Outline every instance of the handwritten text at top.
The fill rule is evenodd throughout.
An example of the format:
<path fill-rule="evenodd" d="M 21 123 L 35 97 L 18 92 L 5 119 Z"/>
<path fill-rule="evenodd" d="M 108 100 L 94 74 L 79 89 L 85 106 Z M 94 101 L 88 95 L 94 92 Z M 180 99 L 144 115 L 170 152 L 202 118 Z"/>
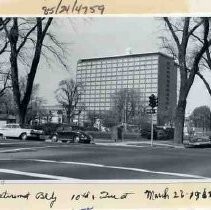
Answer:
<path fill-rule="evenodd" d="M 101 5 L 99 4 L 87 5 L 83 3 L 79 0 L 72 1 L 69 3 L 64 3 L 63 0 L 60 0 L 54 5 L 47 4 L 47 1 L 45 0 L 44 1 L 46 4 L 42 7 L 42 11 L 44 15 L 49 15 L 66 14 L 64 15 L 71 14 L 98 14 L 103 15 L 105 10 L 105 5 L 101 4 Z"/>

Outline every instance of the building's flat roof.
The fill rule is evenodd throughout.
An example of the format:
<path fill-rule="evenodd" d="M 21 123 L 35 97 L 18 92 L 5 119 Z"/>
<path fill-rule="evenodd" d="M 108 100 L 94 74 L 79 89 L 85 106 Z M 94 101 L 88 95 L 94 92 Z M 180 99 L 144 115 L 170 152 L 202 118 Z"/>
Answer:
<path fill-rule="evenodd" d="M 112 56 L 102 57 L 98 57 L 88 58 L 80 59 L 79 58 L 78 63 L 89 61 L 95 60 L 110 59 L 123 58 L 132 57 L 149 56 L 158 55 L 171 59 L 173 59 L 173 57 L 172 57 L 160 52 L 152 52 L 150 53 L 143 53 L 135 54 L 119 55 Z"/>

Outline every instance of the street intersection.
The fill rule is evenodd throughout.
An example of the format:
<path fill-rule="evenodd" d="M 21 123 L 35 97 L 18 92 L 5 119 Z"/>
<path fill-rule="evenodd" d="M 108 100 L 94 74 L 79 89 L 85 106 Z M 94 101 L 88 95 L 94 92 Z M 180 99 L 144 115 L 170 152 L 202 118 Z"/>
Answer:
<path fill-rule="evenodd" d="M 211 158 L 211 148 L 192 148 L 174 147 L 170 144 L 166 143 L 155 142 L 151 148 L 150 142 L 120 142 L 116 143 L 107 141 L 108 143 L 99 141 L 94 144 L 55 143 L 49 142 L 29 141 L 9 140 L 0 142 L 0 174 L 1 180 L 63 180 L 76 182 L 92 180 L 121 180 L 178 179 L 207 179 L 211 178 L 211 168 L 210 164 Z"/>

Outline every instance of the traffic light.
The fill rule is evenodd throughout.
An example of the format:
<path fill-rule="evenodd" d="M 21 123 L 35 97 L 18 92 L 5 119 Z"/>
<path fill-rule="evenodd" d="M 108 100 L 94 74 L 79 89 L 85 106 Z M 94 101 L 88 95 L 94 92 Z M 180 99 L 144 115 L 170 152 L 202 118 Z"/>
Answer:
<path fill-rule="evenodd" d="M 158 107 L 158 99 L 153 93 L 150 97 L 149 95 L 149 105 L 152 109 L 156 107 L 157 105 Z"/>

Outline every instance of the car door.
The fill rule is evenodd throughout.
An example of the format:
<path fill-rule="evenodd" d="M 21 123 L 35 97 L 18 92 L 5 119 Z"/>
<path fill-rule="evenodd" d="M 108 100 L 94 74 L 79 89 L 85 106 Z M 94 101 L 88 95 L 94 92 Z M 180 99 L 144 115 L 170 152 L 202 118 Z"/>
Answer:
<path fill-rule="evenodd" d="M 18 132 L 17 134 L 18 130 L 18 129 L 16 125 L 8 125 L 7 128 L 8 126 L 7 132 L 7 136 L 12 137 L 18 137 Z"/>
<path fill-rule="evenodd" d="M 1 131 L 6 137 L 9 136 L 9 129 L 10 125 L 4 125 L 1 129 Z"/>
<path fill-rule="evenodd" d="M 69 137 L 71 141 L 73 141 L 76 135 L 77 134 L 73 131 L 70 131 L 69 133 Z"/>
<path fill-rule="evenodd" d="M 11 137 L 13 137 L 13 132 L 12 125 L 7 125 L 6 128 L 6 136 Z"/>
<path fill-rule="evenodd" d="M 19 137 L 22 132 L 22 130 L 20 126 L 18 125 L 12 125 L 12 129 L 11 129 L 13 133 L 13 137 Z"/>

